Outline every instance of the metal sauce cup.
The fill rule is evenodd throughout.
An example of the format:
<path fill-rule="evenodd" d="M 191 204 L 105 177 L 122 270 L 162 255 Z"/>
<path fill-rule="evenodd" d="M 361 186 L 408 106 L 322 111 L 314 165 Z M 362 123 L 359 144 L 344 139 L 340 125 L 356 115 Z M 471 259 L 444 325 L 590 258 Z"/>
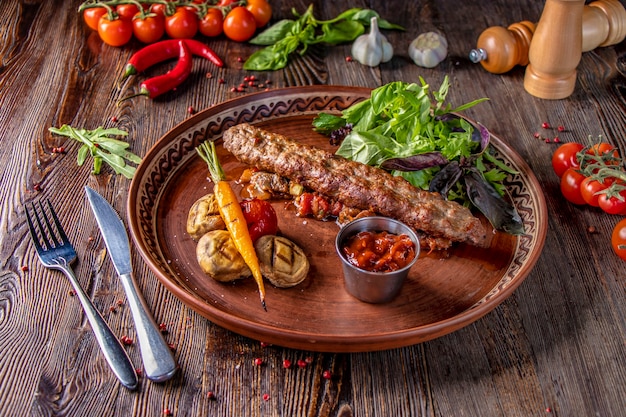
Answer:
<path fill-rule="evenodd" d="M 335 242 L 336 250 L 342 262 L 343 273 L 346 290 L 353 296 L 362 301 L 370 303 L 385 303 L 391 301 L 399 292 L 410 269 L 418 259 L 420 251 L 420 246 L 418 238 L 414 231 L 406 225 L 394 219 L 380 216 L 373 216 L 356 219 L 342 227 L 338 233 Z M 398 235 L 407 234 L 415 245 L 415 258 L 403 268 L 392 272 L 371 272 L 357 267 L 348 261 L 342 251 L 345 240 L 362 231 L 374 231 L 378 232 L 385 231 Z"/>

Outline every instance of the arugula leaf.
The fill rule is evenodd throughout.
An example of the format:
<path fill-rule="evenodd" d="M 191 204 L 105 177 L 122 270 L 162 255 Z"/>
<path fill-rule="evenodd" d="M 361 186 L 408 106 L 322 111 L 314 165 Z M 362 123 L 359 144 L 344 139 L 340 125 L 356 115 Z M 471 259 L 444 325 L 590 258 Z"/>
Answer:
<path fill-rule="evenodd" d="M 115 172 L 131 179 L 136 171 L 135 167 L 127 164 L 126 161 L 132 162 L 138 164 L 141 162 L 141 158 L 128 150 L 130 145 L 126 142 L 114 138 L 113 136 L 127 136 L 129 132 L 115 128 L 111 128 L 105 129 L 99 126 L 96 130 L 77 129 L 68 125 L 64 125 L 59 128 L 50 127 L 49 131 L 55 134 L 71 138 L 83 144 L 79 149 L 77 156 L 77 165 L 82 166 L 90 154 L 93 158 L 93 174 L 99 174 L 101 169 L 102 163 L 105 162 L 112 167 Z"/>

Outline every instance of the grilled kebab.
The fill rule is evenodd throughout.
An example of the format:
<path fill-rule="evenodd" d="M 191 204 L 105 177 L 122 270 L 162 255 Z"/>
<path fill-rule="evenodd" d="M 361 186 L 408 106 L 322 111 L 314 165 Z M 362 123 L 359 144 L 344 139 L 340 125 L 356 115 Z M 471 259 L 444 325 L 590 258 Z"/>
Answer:
<path fill-rule="evenodd" d="M 445 249 L 455 242 L 463 242 L 482 247 L 486 246 L 487 239 L 486 228 L 478 218 L 473 215 L 469 209 L 456 202 L 445 200 L 440 194 L 426 191 L 415 187 L 401 177 L 394 176 L 381 169 L 352 161 L 324 150 L 303 144 L 279 134 L 266 131 L 246 123 L 230 127 L 223 135 L 224 147 L 241 162 L 255 167 L 260 170 L 272 172 L 336 200 L 347 206 L 375 212 L 404 222 L 419 233 L 422 245 L 434 249 Z"/>

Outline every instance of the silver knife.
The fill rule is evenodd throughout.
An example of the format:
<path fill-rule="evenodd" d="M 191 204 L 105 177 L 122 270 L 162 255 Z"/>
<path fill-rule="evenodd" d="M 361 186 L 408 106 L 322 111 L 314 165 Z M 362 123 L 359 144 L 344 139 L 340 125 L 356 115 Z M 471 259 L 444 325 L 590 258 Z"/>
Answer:
<path fill-rule="evenodd" d="M 135 324 L 137 337 L 144 366 L 146 377 L 152 381 L 161 382 L 170 379 L 176 372 L 178 367 L 170 348 L 167 344 L 133 278 L 130 248 L 127 231 L 119 215 L 113 208 L 110 203 L 94 190 L 86 185 L 85 190 L 103 237 L 110 256 L 126 293 L 132 316 Z"/>

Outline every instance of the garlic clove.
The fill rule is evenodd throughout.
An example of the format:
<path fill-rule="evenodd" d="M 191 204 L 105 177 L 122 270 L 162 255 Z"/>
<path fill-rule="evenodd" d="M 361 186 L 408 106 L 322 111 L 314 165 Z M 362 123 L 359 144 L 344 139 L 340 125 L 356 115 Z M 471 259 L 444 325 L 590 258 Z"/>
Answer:
<path fill-rule="evenodd" d="M 362 64 L 373 67 L 378 65 L 382 62 L 388 62 L 393 56 L 393 47 L 388 41 L 385 36 L 381 34 L 378 26 L 377 17 L 372 17 L 371 22 L 370 33 L 361 35 L 354 41 L 351 50 L 352 57 Z"/>
<path fill-rule="evenodd" d="M 416 65 L 431 69 L 444 60 L 447 55 L 448 44 L 446 38 L 435 32 L 427 32 L 421 34 L 410 43 L 409 48 L 409 55 Z"/>

